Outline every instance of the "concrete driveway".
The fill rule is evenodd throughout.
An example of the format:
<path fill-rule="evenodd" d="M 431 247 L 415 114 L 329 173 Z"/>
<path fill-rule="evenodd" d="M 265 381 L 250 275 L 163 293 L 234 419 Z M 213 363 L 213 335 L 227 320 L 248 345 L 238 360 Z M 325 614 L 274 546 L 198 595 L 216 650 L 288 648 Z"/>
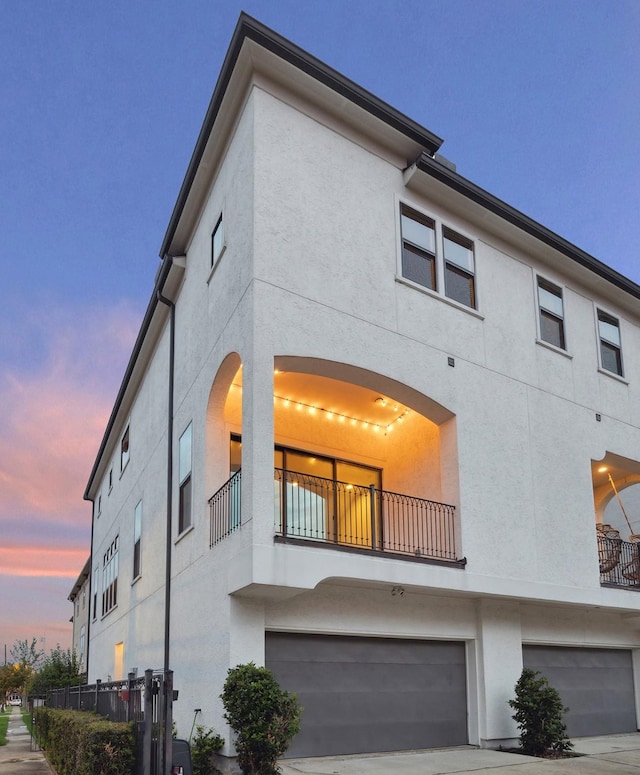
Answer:
<path fill-rule="evenodd" d="M 582 755 L 571 759 L 551 760 L 470 747 L 383 754 L 282 760 L 280 764 L 283 775 L 442 775 L 473 772 L 479 775 L 640 775 L 640 733 L 633 734 L 573 739 L 574 751 Z"/>

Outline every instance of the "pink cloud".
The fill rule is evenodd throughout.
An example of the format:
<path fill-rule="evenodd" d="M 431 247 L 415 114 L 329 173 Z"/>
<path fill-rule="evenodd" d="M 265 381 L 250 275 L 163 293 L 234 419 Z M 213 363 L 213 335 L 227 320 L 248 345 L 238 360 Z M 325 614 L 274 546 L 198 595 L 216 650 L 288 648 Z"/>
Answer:
<path fill-rule="evenodd" d="M 21 544 L 23 545 L 0 546 L 0 574 L 13 576 L 52 577 L 75 579 L 88 555 L 88 548 L 62 548 Z"/>
<path fill-rule="evenodd" d="M 139 315 L 126 305 L 113 309 L 75 309 L 71 311 L 53 310 L 48 306 L 46 320 L 42 315 L 26 322 L 42 337 L 47 354 L 44 364 L 34 370 L 14 366 L 0 376 L 0 401 L 4 418 L 0 426 L 0 519 L 24 515 L 45 517 L 76 524 L 79 517 L 89 518 L 89 506 L 81 499 L 139 323 Z"/>

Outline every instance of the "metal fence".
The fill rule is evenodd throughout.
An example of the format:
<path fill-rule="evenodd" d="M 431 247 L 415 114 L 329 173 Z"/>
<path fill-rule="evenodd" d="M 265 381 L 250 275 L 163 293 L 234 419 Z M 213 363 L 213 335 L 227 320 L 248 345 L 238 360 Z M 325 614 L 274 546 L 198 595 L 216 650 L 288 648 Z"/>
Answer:
<path fill-rule="evenodd" d="M 209 499 L 210 519 L 210 547 L 212 547 L 239 527 L 241 519 L 241 470 L 239 470 Z"/>
<path fill-rule="evenodd" d="M 147 670 L 142 678 L 131 674 L 123 681 L 102 682 L 98 680 L 95 684 L 67 687 L 47 691 L 45 703 L 47 707 L 85 711 L 92 711 L 115 722 L 134 722 L 137 753 L 136 759 L 137 775 L 164 775 L 172 758 L 172 708 L 174 696 L 172 671 L 159 671 Z"/>

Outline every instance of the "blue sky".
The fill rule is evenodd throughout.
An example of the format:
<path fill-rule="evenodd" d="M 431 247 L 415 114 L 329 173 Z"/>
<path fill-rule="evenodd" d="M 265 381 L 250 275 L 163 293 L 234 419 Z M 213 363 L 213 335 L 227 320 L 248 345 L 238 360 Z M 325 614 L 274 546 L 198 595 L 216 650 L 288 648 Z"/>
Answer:
<path fill-rule="evenodd" d="M 379 0 L 199 0 L 163 1 L 0 0 L 0 61 L 1 71 L 0 164 L 3 300 L 0 311 L 0 585 L 15 592 L 0 614 L 0 644 L 34 636 L 69 646 L 71 606 L 65 599 L 89 552 L 90 510 L 82 495 L 104 427 L 154 282 L 158 250 L 240 10 L 244 10 L 445 139 L 441 152 L 457 164 L 458 172 L 639 283 L 640 271 L 635 235 L 640 207 L 640 46 L 640 3 L 635 0 L 468 0 L 383 2 Z"/>

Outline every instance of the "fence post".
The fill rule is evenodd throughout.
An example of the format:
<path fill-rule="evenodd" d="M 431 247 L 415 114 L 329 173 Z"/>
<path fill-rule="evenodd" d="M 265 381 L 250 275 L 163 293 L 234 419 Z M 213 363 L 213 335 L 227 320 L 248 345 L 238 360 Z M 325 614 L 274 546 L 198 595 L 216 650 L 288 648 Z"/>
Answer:
<path fill-rule="evenodd" d="M 163 686 L 163 703 L 162 703 L 164 727 L 164 766 L 160 775 L 167 775 L 171 772 L 172 760 L 172 742 L 173 738 L 172 731 L 173 680 L 173 670 L 167 670 L 164 675 Z"/>
<path fill-rule="evenodd" d="M 101 683 L 101 679 L 97 679 L 95 686 L 95 695 L 94 706 L 93 711 L 97 713 L 99 708 L 99 695 Z"/>
<path fill-rule="evenodd" d="M 142 769 L 143 775 L 152 775 L 151 762 L 151 755 L 153 732 L 153 670 L 147 669 L 144 675 L 144 692 L 143 699 L 144 725 L 142 751 L 143 767 Z"/>
<path fill-rule="evenodd" d="M 374 484 L 371 484 L 369 488 L 370 492 L 370 502 L 371 524 L 371 549 L 374 550 L 376 549 L 376 527 L 375 486 Z"/>

